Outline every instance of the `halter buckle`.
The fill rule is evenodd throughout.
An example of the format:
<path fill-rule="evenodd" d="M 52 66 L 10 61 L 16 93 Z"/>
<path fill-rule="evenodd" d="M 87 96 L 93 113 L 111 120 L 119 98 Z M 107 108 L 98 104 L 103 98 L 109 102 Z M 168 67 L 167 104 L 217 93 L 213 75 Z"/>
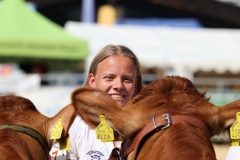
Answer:
<path fill-rule="evenodd" d="M 167 122 L 167 123 L 165 126 L 164 124 L 162 128 L 161 126 L 161 130 L 168 128 L 172 123 L 171 117 L 170 114 L 166 113 L 167 114 L 163 114 L 162 116 L 166 116 L 166 118 L 165 118 Z M 159 131 L 154 117 L 153 115 L 152 119 L 154 127 L 156 131 Z"/>
<path fill-rule="evenodd" d="M 165 120 L 166 119 L 167 120 L 167 124 L 160 129 L 162 130 L 168 128 L 172 123 L 171 117 L 170 114 L 166 113 L 167 114 L 163 114 L 162 116 L 166 116 Z"/>

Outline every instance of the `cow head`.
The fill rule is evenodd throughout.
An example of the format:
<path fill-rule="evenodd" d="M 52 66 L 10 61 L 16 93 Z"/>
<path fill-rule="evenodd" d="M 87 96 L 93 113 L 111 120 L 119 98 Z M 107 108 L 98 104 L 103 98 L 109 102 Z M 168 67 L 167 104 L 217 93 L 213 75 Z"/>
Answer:
<path fill-rule="evenodd" d="M 117 140 L 125 140 L 133 137 L 137 133 L 154 117 L 168 113 L 171 115 L 183 115 L 196 117 L 198 119 L 203 122 L 208 130 L 209 135 L 212 136 L 229 129 L 231 125 L 235 122 L 236 113 L 240 110 L 240 100 L 231 103 L 224 106 L 216 106 L 209 102 L 209 98 L 205 96 L 205 94 L 198 91 L 188 79 L 176 76 L 169 76 L 167 77 L 161 78 L 154 81 L 149 85 L 145 87 L 142 91 L 123 107 L 119 106 L 111 97 L 104 92 L 97 89 L 89 88 L 80 88 L 74 91 L 72 95 L 73 104 L 76 108 L 77 113 L 81 116 L 84 121 L 94 128 L 99 124 L 99 115 L 105 115 L 108 124 L 116 131 L 115 138 Z"/>
<path fill-rule="evenodd" d="M 209 102 L 209 97 L 205 97 L 205 93 L 200 93 L 188 79 L 176 76 L 168 76 L 168 77 L 157 79 L 147 86 L 129 102 L 123 107 L 119 106 L 111 97 L 101 90 L 83 87 L 74 91 L 72 95 L 73 103 L 76 108 L 77 112 L 88 124 L 94 128 L 99 124 L 99 115 L 105 115 L 108 123 L 121 135 L 127 139 L 137 132 L 154 116 L 169 113 L 173 115 L 179 114 L 196 116 L 204 122 L 210 130 L 212 136 L 220 132 L 228 129 L 235 122 L 236 114 L 240 109 L 240 102 L 239 100 L 223 106 L 216 106 Z"/>

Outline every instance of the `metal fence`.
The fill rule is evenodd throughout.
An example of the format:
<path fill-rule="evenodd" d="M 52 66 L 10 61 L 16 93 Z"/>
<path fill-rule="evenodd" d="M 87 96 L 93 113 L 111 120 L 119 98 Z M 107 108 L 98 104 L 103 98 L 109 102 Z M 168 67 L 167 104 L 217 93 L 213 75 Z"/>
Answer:
<path fill-rule="evenodd" d="M 42 85 L 59 86 L 78 86 L 83 84 L 86 78 L 86 75 L 82 73 L 77 74 L 75 73 L 50 73 L 46 74 L 41 74 L 41 81 Z M 157 78 L 157 75 L 153 74 L 145 74 L 141 77 L 143 77 L 143 80 L 144 84 L 148 84 Z"/>

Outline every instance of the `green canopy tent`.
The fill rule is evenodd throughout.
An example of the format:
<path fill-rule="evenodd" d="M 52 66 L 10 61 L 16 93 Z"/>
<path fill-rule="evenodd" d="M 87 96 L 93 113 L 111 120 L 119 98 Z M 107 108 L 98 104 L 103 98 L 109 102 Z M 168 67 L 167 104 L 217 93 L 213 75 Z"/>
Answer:
<path fill-rule="evenodd" d="M 27 5 L 24 0 L 2 0 L 0 3 L 0 57 L 34 58 L 47 59 L 72 60 L 84 60 L 86 57 L 88 52 L 87 47 L 87 42 L 72 35 L 67 32 L 60 26 L 49 20 L 43 16 L 39 13 L 30 9 Z"/>

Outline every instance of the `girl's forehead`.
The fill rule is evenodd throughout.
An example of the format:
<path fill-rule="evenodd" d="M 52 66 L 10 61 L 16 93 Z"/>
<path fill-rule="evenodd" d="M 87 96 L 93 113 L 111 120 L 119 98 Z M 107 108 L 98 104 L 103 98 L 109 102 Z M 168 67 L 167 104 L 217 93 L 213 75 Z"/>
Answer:
<path fill-rule="evenodd" d="M 97 73 L 100 72 L 116 72 L 121 73 L 119 72 L 126 73 L 133 73 L 137 72 L 137 67 L 135 65 L 134 61 L 130 58 L 126 56 L 111 56 L 109 57 L 108 57 L 99 63 L 97 71 Z"/>
<path fill-rule="evenodd" d="M 124 56 L 112 56 L 105 58 L 101 63 L 100 61 L 99 65 L 104 66 L 113 66 L 117 68 L 121 68 L 125 66 L 135 66 L 134 62 L 130 57 Z"/>

